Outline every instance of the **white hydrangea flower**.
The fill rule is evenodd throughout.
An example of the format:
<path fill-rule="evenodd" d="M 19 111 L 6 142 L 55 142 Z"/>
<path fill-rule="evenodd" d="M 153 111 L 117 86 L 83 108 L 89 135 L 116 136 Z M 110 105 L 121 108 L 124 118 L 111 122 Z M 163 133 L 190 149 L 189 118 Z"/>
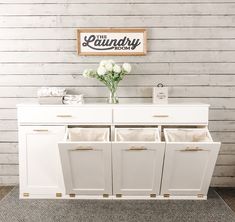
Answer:
<path fill-rule="evenodd" d="M 99 66 L 99 68 L 97 70 L 98 75 L 102 76 L 106 74 L 107 71 L 105 67 L 101 66 Z"/>
<path fill-rule="evenodd" d="M 107 63 L 105 66 L 106 70 L 108 71 L 112 71 L 113 67 L 112 63 Z"/>
<path fill-rule="evenodd" d="M 83 75 L 85 78 L 89 78 L 90 76 L 90 74 L 92 70 L 90 69 L 86 69 L 83 71 Z"/>
<path fill-rule="evenodd" d="M 131 65 L 128 63 L 124 63 L 122 66 L 123 70 L 128 73 L 130 73 L 131 69 Z"/>
<path fill-rule="evenodd" d="M 100 65 L 100 66 L 104 66 L 109 62 L 106 60 L 101 60 Z"/>
<path fill-rule="evenodd" d="M 121 67 L 119 65 L 115 64 L 113 68 L 113 71 L 116 73 L 120 73 L 121 71 Z"/>

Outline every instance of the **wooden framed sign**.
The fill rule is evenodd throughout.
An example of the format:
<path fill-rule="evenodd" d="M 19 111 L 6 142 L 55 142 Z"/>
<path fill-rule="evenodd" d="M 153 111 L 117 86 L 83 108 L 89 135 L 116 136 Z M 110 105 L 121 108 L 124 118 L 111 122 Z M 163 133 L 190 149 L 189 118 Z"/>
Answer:
<path fill-rule="evenodd" d="M 146 29 L 138 29 L 140 28 L 135 29 L 113 28 L 105 29 L 77 29 L 78 53 L 79 55 L 106 56 L 112 55 L 113 56 L 135 56 L 146 55 L 147 49 L 147 40 Z"/>

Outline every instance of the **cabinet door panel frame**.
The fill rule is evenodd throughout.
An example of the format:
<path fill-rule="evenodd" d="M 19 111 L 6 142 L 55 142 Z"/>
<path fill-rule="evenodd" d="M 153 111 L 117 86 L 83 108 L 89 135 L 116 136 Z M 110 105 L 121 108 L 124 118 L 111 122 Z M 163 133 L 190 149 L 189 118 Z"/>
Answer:
<path fill-rule="evenodd" d="M 120 194 L 128 196 L 134 195 L 135 196 L 149 196 L 150 194 L 154 194 L 159 195 L 160 189 L 161 179 L 165 145 L 164 143 L 132 142 L 123 142 L 125 143 L 117 142 L 113 142 L 112 147 L 113 172 L 113 190 L 114 194 Z M 123 171 L 127 170 L 129 169 L 123 169 L 124 165 L 124 158 L 125 154 L 129 154 L 129 159 L 131 154 L 133 154 L 133 158 L 128 162 L 130 168 L 136 164 L 134 156 L 139 153 L 146 156 L 150 154 L 150 151 L 153 158 L 152 161 L 154 161 L 153 165 L 153 169 L 151 181 L 146 181 L 146 188 L 139 188 L 144 184 L 137 184 L 135 188 L 130 183 L 130 187 L 123 187 L 124 183 L 128 183 L 124 186 L 128 186 L 129 181 L 123 181 L 124 179 Z M 144 166 L 139 165 L 142 172 L 146 172 L 147 168 L 143 170 Z M 152 183 L 151 187 L 147 187 L 147 182 Z M 148 175 L 138 175 L 139 177 L 146 176 L 150 176 Z M 128 176 L 129 177 L 133 176 L 133 174 Z"/>
<path fill-rule="evenodd" d="M 161 192 L 161 195 L 168 194 L 175 196 L 196 196 L 202 194 L 206 196 L 208 191 L 209 186 L 212 176 L 220 146 L 220 143 L 216 142 L 196 143 L 191 142 L 191 143 L 180 142 L 172 143 L 166 143 L 165 159 L 164 163 L 163 172 Z M 185 184 L 191 180 L 195 179 L 197 175 L 192 174 L 196 172 L 197 168 L 201 167 L 204 163 L 203 172 L 199 172 L 198 177 L 201 180 L 196 183 L 201 185 L 197 186 L 199 187 L 189 188 L 191 187 L 177 188 L 177 184 L 182 183 L 182 179 L 185 179 Z M 175 161 L 180 161 L 176 159 L 181 157 L 182 163 L 187 158 L 196 159 L 197 155 L 202 155 L 206 158 L 202 163 L 190 161 L 190 164 L 183 169 L 180 169 L 180 164 L 174 165 Z M 180 178 L 176 178 L 174 174 L 178 169 L 179 176 L 183 176 Z M 197 147 L 197 149 L 188 150 L 188 147 Z M 186 175 L 188 176 L 186 179 Z"/>
<path fill-rule="evenodd" d="M 20 189 L 20 193 L 38 194 L 37 195 L 41 194 L 46 195 L 44 194 L 56 195 L 56 193 L 61 193 L 64 189 L 64 184 L 62 175 L 61 170 L 59 158 L 59 152 L 57 146 L 58 141 L 62 139 L 64 135 L 65 131 L 65 126 L 20 126 L 19 137 L 19 157 Z M 53 171 L 45 170 L 45 174 L 40 174 L 37 170 L 38 165 L 29 166 L 29 160 L 30 150 L 34 146 L 39 146 L 42 142 L 42 148 L 48 149 L 48 153 L 43 153 L 41 157 L 39 154 L 43 151 L 41 149 L 35 157 L 39 163 L 41 158 L 42 166 L 44 161 L 45 166 L 47 163 L 51 170 Z M 53 147 L 49 147 L 45 146 L 44 140 L 40 136 L 47 136 L 47 134 L 50 139 L 53 134 L 55 140 L 50 142 L 53 144 Z M 47 177 L 49 181 L 53 176 L 56 181 L 54 186 L 43 183 Z M 41 185 L 30 185 L 30 181 L 35 179 L 40 180 Z M 28 137 L 34 135 L 35 139 L 32 144 L 29 144 Z M 29 169 L 34 175 L 30 176 Z M 32 172 L 35 171 L 35 173 Z"/>
<path fill-rule="evenodd" d="M 62 168 L 64 179 L 66 194 L 91 195 L 100 195 L 107 194 L 112 195 L 112 174 L 111 169 L 112 171 L 111 162 L 111 143 L 109 142 L 59 142 L 60 159 L 61 159 Z M 73 162 L 70 157 L 70 151 L 74 156 L 80 153 L 82 155 L 86 153 L 87 162 L 93 158 L 94 161 L 85 163 Z M 103 166 L 98 165 L 96 166 L 97 172 L 92 171 L 90 172 L 95 174 L 93 176 L 94 180 L 90 179 L 92 175 L 85 175 L 85 172 L 82 172 L 82 168 L 86 168 L 90 166 L 93 170 L 97 161 Z M 82 180 L 79 182 L 79 178 L 73 177 L 73 171 L 76 171 L 77 173 L 82 175 Z M 98 178 L 96 174 L 102 167 L 103 169 L 103 178 Z M 82 187 L 87 180 L 93 181 L 93 184 L 89 184 L 88 188 Z M 103 180 L 103 187 L 101 188 L 99 183 L 97 182 Z M 84 164 L 83 167 L 79 168 L 79 164 Z"/>

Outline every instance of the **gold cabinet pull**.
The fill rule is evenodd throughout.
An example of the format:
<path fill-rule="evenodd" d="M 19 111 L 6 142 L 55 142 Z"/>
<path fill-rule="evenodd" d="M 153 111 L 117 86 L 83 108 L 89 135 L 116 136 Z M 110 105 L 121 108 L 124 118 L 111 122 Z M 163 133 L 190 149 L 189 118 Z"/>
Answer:
<path fill-rule="evenodd" d="M 116 194 L 117 199 L 118 198 L 121 198 L 122 196 L 122 194 Z"/>
<path fill-rule="evenodd" d="M 29 193 L 23 193 L 24 198 L 25 197 L 29 197 Z"/>
<path fill-rule="evenodd" d="M 94 150 L 93 148 L 89 146 L 86 146 L 82 147 L 84 146 L 80 146 L 76 148 L 71 150 L 72 151 L 81 151 Z"/>
<path fill-rule="evenodd" d="M 161 114 L 163 115 L 160 114 L 158 115 L 154 115 L 151 117 L 160 118 L 165 118 L 169 117 L 169 115 Z"/>
<path fill-rule="evenodd" d="M 146 150 L 148 149 L 142 146 L 138 147 L 133 146 L 128 149 L 126 150 L 131 151 L 139 151 Z"/>
<path fill-rule="evenodd" d="M 56 193 L 56 197 L 62 197 L 62 193 Z"/>
<path fill-rule="evenodd" d="M 38 132 L 48 132 L 48 129 L 33 129 L 33 131 Z"/>
<path fill-rule="evenodd" d="M 179 150 L 177 151 L 186 152 L 191 152 L 204 151 L 209 151 L 207 149 L 203 149 L 198 147 L 187 147 L 184 149 Z"/>
<path fill-rule="evenodd" d="M 163 194 L 163 197 L 168 198 L 170 197 L 170 194 Z"/>
<path fill-rule="evenodd" d="M 204 194 L 197 194 L 198 199 L 199 198 L 203 198 L 204 196 Z"/>
<path fill-rule="evenodd" d="M 59 117 L 64 118 L 68 117 L 72 117 L 72 115 L 64 114 L 60 114 L 56 116 Z"/>

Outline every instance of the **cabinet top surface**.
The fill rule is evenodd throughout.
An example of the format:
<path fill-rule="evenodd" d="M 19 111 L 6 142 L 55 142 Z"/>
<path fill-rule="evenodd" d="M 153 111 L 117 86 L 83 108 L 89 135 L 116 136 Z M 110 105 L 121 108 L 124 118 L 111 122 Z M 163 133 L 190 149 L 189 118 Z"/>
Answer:
<path fill-rule="evenodd" d="M 96 103 L 88 103 L 77 105 L 68 105 L 60 104 L 56 105 L 54 104 L 52 105 L 48 104 L 42 105 L 35 103 L 33 104 L 17 104 L 17 107 L 82 107 L 80 108 L 85 107 L 108 107 L 112 108 L 117 107 L 133 107 L 137 106 L 142 107 L 161 107 L 180 106 L 200 106 L 207 107 L 211 106 L 209 104 L 199 103 L 176 103 L 162 104 L 144 103 L 130 103 L 124 104 L 126 103 L 120 104 L 114 104 Z"/>

